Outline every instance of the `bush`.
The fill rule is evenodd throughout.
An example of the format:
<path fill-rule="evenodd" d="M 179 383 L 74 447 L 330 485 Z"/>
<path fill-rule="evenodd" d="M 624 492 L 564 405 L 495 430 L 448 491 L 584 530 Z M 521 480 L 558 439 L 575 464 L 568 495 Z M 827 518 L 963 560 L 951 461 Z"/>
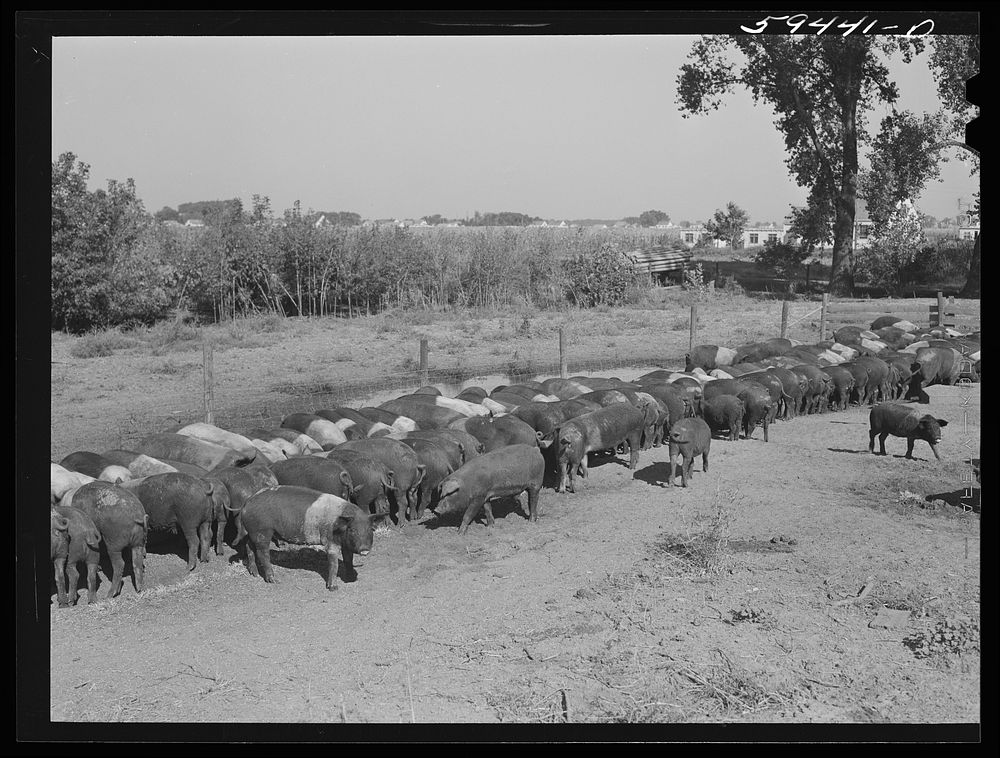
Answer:
<path fill-rule="evenodd" d="M 79 337 L 72 346 L 69 352 L 74 357 L 84 359 L 98 357 L 104 357 L 112 355 L 116 349 L 124 349 L 132 347 L 136 344 L 136 340 L 128 337 L 115 329 L 103 332 L 97 332 Z"/>
<path fill-rule="evenodd" d="M 773 269 L 780 277 L 791 278 L 799 271 L 806 260 L 811 254 L 805 247 L 779 242 L 768 242 L 753 255 L 754 263 L 759 266 Z"/>
<path fill-rule="evenodd" d="M 591 307 L 599 305 L 622 305 L 628 300 L 630 290 L 638 286 L 638 277 L 630 260 L 613 246 L 604 244 L 593 256 L 580 255 L 568 261 L 566 265 L 568 280 L 569 296 L 572 302 L 581 307 Z"/>
<path fill-rule="evenodd" d="M 939 239 L 935 244 L 927 245 L 920 248 L 911 262 L 903 268 L 900 278 L 902 284 L 923 284 L 965 279 L 968 274 L 974 244 L 971 240 Z"/>

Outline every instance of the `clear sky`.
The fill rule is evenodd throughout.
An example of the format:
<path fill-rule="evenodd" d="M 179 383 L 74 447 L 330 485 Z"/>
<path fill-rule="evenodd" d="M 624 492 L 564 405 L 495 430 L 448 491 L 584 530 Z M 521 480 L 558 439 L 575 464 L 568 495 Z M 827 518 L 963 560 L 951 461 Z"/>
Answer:
<path fill-rule="evenodd" d="M 755 106 L 747 91 L 737 90 L 712 114 L 682 118 L 676 103 L 676 79 L 694 36 L 620 36 L 308 37 L 55 37 L 52 41 L 52 157 L 69 150 L 91 166 L 91 188 L 104 187 L 108 179 L 135 178 L 138 194 L 150 212 L 187 202 L 267 195 L 278 216 L 298 198 L 304 210 L 354 211 L 366 218 L 414 218 L 437 213 L 450 218 L 470 216 L 476 211 L 515 211 L 545 218 L 621 218 L 657 208 L 677 220 L 702 221 L 733 200 L 757 221 L 782 220 L 791 204 L 804 204 L 805 193 L 788 174 L 782 137 L 767 106 Z M 916 204 L 934 217 L 955 216 L 959 197 L 969 201 L 980 183 L 964 163 L 952 159 Z M 922 111 L 939 107 L 925 52 L 910 65 L 897 62 L 891 67 L 901 93 L 899 107 Z M 876 127 L 884 108 L 870 118 Z"/>

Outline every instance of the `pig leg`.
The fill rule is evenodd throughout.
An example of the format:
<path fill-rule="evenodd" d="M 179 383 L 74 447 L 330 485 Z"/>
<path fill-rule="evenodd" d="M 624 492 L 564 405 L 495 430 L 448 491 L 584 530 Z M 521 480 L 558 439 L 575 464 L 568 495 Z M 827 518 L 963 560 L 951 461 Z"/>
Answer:
<path fill-rule="evenodd" d="M 528 497 L 528 504 L 529 520 L 536 523 L 538 518 L 537 510 L 540 487 L 530 487 L 527 489 Z"/>
<path fill-rule="evenodd" d="M 209 562 L 211 555 L 212 523 L 210 519 L 199 526 L 200 558 L 202 562 Z"/>
<path fill-rule="evenodd" d="M 54 560 L 54 575 L 57 591 L 58 607 L 68 607 L 67 586 L 66 573 L 65 575 L 67 559 L 64 557 L 59 557 Z"/>
<path fill-rule="evenodd" d="M 629 469 L 632 470 L 636 469 L 638 464 L 640 448 L 637 436 L 629 439 L 630 454 Z"/>
<path fill-rule="evenodd" d="M 763 423 L 763 438 L 764 442 L 768 442 L 768 430 L 769 422 L 767 417 L 765 416 Z"/>
<path fill-rule="evenodd" d="M 708 460 L 709 454 L 707 450 L 702 456 L 703 466 L 703 472 L 708 472 Z"/>
<path fill-rule="evenodd" d="M 883 432 L 879 434 L 880 455 L 886 455 L 885 445 L 885 441 L 889 435 L 888 432 Z"/>
<path fill-rule="evenodd" d="M 341 548 L 341 554 L 340 559 L 343 563 L 344 571 L 343 570 L 345 581 L 353 582 L 357 580 L 357 573 L 354 568 L 353 562 L 354 558 L 353 552 L 345 548 Z"/>
<path fill-rule="evenodd" d="M 244 546 L 245 552 L 246 564 L 249 574 L 255 577 L 259 576 L 258 568 L 256 560 L 256 548 L 252 540 L 247 539 Z"/>
<path fill-rule="evenodd" d="M 223 513 L 216 518 L 215 523 L 216 530 L 215 535 L 215 551 L 217 556 L 223 555 L 223 550 L 224 534 L 227 524 L 227 518 L 224 510 Z"/>
<path fill-rule="evenodd" d="M 483 505 L 483 508 L 486 516 L 487 522 L 487 528 L 491 531 L 493 527 L 495 522 L 494 516 L 492 512 L 491 501 L 487 500 Z"/>
<path fill-rule="evenodd" d="M 123 581 L 124 567 L 124 559 L 120 550 L 110 550 L 109 555 L 113 571 L 111 585 L 108 596 L 110 598 L 117 597 L 121 590 Z"/>
<path fill-rule="evenodd" d="M 328 559 L 328 572 L 327 576 L 326 587 L 330 592 L 338 589 L 337 583 L 340 558 L 340 546 L 331 542 L 326 548 Z"/>
<path fill-rule="evenodd" d="M 877 435 L 877 430 L 871 429 L 869 433 L 870 438 L 869 443 L 869 452 L 874 454 L 874 448 L 875 438 Z"/>
<path fill-rule="evenodd" d="M 188 561 L 187 565 L 189 571 L 194 570 L 197 564 L 199 545 L 199 537 L 198 530 L 194 527 L 189 525 L 182 528 L 184 536 L 187 542 L 188 552 Z"/>
<path fill-rule="evenodd" d="M 78 600 L 79 572 L 75 562 L 68 562 L 66 569 L 68 583 L 69 599 L 70 605 L 76 605 Z"/>
<path fill-rule="evenodd" d="M 270 558 L 270 540 L 262 541 L 255 547 L 255 552 L 258 564 L 261 568 L 261 572 L 266 583 L 277 583 L 275 578 L 272 564 Z"/>
<path fill-rule="evenodd" d="M 567 461 L 568 479 L 567 490 L 572 493 L 575 493 L 575 475 L 578 464 L 571 461 Z"/>
<path fill-rule="evenodd" d="M 142 592 L 144 584 L 144 562 L 146 553 L 145 544 L 132 547 L 131 552 L 133 567 L 133 577 L 137 592 Z"/>
<path fill-rule="evenodd" d="M 459 534 L 463 534 L 467 533 L 469 525 L 475 517 L 479 510 L 480 504 L 474 502 L 469 505 L 464 514 L 458 531 Z"/>
<path fill-rule="evenodd" d="M 96 561 L 87 563 L 87 569 L 88 604 L 94 603 L 96 598 L 97 578 L 98 564 Z"/>
<path fill-rule="evenodd" d="M 940 456 L 937 449 L 937 446 L 933 444 L 929 443 L 932 451 L 934 454 L 936 459 L 939 461 L 941 460 Z"/>
<path fill-rule="evenodd" d="M 685 489 L 688 485 L 690 463 L 693 458 L 689 460 L 687 453 L 682 453 L 681 471 L 682 485 Z"/>
<path fill-rule="evenodd" d="M 673 487 L 676 477 L 676 458 L 678 450 L 674 444 L 670 442 L 669 449 L 670 466 L 669 477 L 669 484 Z"/>
<path fill-rule="evenodd" d="M 915 441 L 915 438 L 909 437 L 907 440 L 907 451 L 905 457 L 908 459 L 912 459 L 912 453 Z"/>

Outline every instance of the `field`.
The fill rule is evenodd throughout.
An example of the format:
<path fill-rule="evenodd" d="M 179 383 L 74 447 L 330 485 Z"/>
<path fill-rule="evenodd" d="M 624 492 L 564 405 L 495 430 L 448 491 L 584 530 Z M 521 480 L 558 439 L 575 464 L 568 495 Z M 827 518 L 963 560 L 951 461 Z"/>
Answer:
<path fill-rule="evenodd" d="M 370 556 L 356 560 L 358 578 L 330 593 L 323 587 L 324 558 L 307 548 L 274 550 L 277 585 L 250 577 L 231 549 L 189 574 L 175 541 L 149 546 L 146 592 L 137 595 L 128 582 L 120 598 L 105 600 L 106 580 L 94 606 L 51 611 L 51 720 L 117 722 L 491 722 L 967 723 L 980 721 L 980 521 L 978 499 L 965 499 L 963 477 L 980 447 L 980 390 L 974 387 L 929 387 L 931 413 L 950 420 L 937 462 L 923 442 L 906 461 L 904 441 L 890 437 L 886 458 L 867 454 L 867 409 L 805 417 L 772 425 L 769 442 L 714 440 L 707 474 L 697 461 L 690 488 L 669 487 L 666 450 L 645 450 L 635 472 L 610 457 L 599 462 L 573 495 L 543 488 L 537 525 L 527 522 L 518 504 L 501 504 L 492 534 L 480 520 L 460 538 L 457 514 L 432 515 L 402 531 L 380 527 Z M 687 303 L 677 289 L 664 289 L 642 306 L 581 312 L 415 312 L 349 320 L 239 322 L 198 331 L 177 323 L 145 332 L 76 338 L 52 334 L 52 460 L 79 449 L 101 451 L 174 423 L 195 420 L 201 411 L 203 335 L 213 343 L 217 422 L 238 431 L 292 409 L 308 410 L 334 398 L 354 407 L 400 394 L 414 372 L 419 338 L 430 340 L 432 378 L 488 386 L 507 382 L 506 372 L 557 374 L 557 327 L 565 326 L 570 344 L 570 371 L 632 378 L 656 365 L 679 366 L 688 343 Z M 701 309 L 700 341 L 734 344 L 777 334 L 779 303 L 719 293 Z M 791 336 L 816 340 L 815 302 L 793 302 Z"/>

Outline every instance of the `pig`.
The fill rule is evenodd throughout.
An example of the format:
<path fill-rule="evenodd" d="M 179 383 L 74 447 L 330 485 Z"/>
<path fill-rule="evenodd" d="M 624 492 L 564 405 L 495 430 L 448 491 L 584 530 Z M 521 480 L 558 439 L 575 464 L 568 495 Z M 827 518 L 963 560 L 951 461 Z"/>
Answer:
<path fill-rule="evenodd" d="M 331 591 L 336 590 L 340 559 L 345 563 L 345 579 L 357 578 L 353 563 L 353 555 L 368 555 L 373 543 L 373 522 L 379 516 L 366 513 L 356 505 L 336 496 L 308 488 L 291 485 L 282 485 L 274 488 L 263 490 L 252 497 L 243 509 L 240 541 L 245 544 L 247 569 L 252 576 L 259 576 L 258 565 L 266 582 L 276 583 L 270 559 L 270 546 L 273 540 L 299 545 L 322 545 L 327 554 L 328 562 L 326 588 Z"/>
<path fill-rule="evenodd" d="M 142 478 L 153 474 L 181 472 L 197 477 L 202 477 L 208 475 L 208 470 L 200 466 L 157 456 L 156 457 L 125 450 L 110 450 L 102 453 L 104 457 L 128 468 L 134 478 Z"/>
<path fill-rule="evenodd" d="M 286 457 L 292 457 L 296 455 L 307 455 L 322 451 L 322 446 L 312 438 L 305 434 L 292 429 L 283 428 L 271 429 L 254 428 L 248 431 L 245 436 L 252 438 L 258 438 L 280 447 L 286 451 Z M 288 451 L 281 442 L 288 443 L 294 447 L 295 452 Z"/>
<path fill-rule="evenodd" d="M 248 465 L 256 458 L 257 452 L 254 447 L 253 453 L 242 453 L 218 444 L 183 435 L 171 433 L 160 433 L 147 436 L 134 445 L 135 451 L 156 458 L 174 460 L 194 465 L 207 470 L 235 465 L 241 466 Z"/>
<path fill-rule="evenodd" d="M 743 422 L 743 416 L 745 411 L 743 402 L 735 395 L 723 394 L 712 398 L 704 403 L 704 419 L 713 433 L 721 433 L 727 430 L 729 441 L 738 441 Z"/>
<path fill-rule="evenodd" d="M 130 550 L 133 564 L 133 577 L 137 593 L 142 591 L 144 580 L 144 566 L 149 519 L 139 498 L 131 491 L 106 482 L 94 481 L 81 487 L 76 491 L 73 501 L 74 506 L 85 512 L 92 519 L 100 534 L 109 555 L 113 570 L 113 574 L 108 597 L 116 597 L 120 592 L 123 584 L 124 566 L 123 550 Z"/>
<path fill-rule="evenodd" d="M 306 487 L 347 499 L 351 499 L 354 489 L 352 478 L 344 466 L 338 461 L 323 457 L 309 456 L 291 459 L 273 464 L 270 469 L 280 485 L 293 485 Z"/>
<path fill-rule="evenodd" d="M 333 422 L 311 413 L 291 413 L 282 420 L 281 427 L 303 433 L 315 440 L 324 450 L 328 450 L 335 446 L 346 442 L 347 438 L 343 431 Z"/>
<path fill-rule="evenodd" d="M 208 423 L 196 422 L 176 429 L 175 433 L 209 442 L 232 449 L 245 456 L 252 461 L 256 455 L 257 449 L 247 437 L 243 436 Z"/>
<path fill-rule="evenodd" d="M 78 451 L 68 455 L 60 461 L 60 465 L 68 470 L 84 474 L 95 479 L 114 483 L 120 480 L 128 480 L 134 477 L 127 467 L 116 464 L 97 453 L 86 451 Z"/>
<path fill-rule="evenodd" d="M 55 574 L 59 607 L 77 604 L 79 577 L 78 565 L 85 562 L 87 570 L 88 604 L 95 602 L 99 559 L 99 546 L 101 535 L 90 516 L 78 508 L 72 507 L 57 506 L 52 510 L 61 518 L 65 520 L 67 525 L 68 543 L 61 561 L 55 562 Z M 69 592 L 67 594 L 67 576 Z"/>
<path fill-rule="evenodd" d="M 385 437 L 348 441 L 336 449 L 354 450 L 380 462 L 394 474 L 393 482 L 395 486 L 392 491 L 397 509 L 397 526 L 404 527 L 409 517 L 410 509 L 415 515 L 417 504 L 416 498 L 418 488 L 425 472 L 425 467 L 420 463 L 417 455 L 413 449 L 399 441 Z"/>
<path fill-rule="evenodd" d="M 556 458 L 560 479 L 557 491 L 562 492 L 568 487 L 570 492 L 575 492 L 575 474 L 579 468 L 582 477 L 587 477 L 587 457 L 589 453 L 604 450 L 616 450 L 621 443 L 628 442 L 630 455 L 629 469 L 633 471 L 637 467 L 643 431 L 655 422 L 656 411 L 651 405 L 641 410 L 628 403 L 617 403 L 612 405 L 572 419 L 559 428 L 555 434 Z"/>
<path fill-rule="evenodd" d="M 411 418 L 387 410 L 383 408 L 367 407 L 362 407 L 358 412 L 363 416 L 374 422 L 379 422 L 391 427 L 394 431 L 408 432 L 417 430 L 419 428 L 416 422 Z"/>
<path fill-rule="evenodd" d="M 682 479 L 682 486 L 686 488 L 692 475 L 693 460 L 697 455 L 702 455 L 703 471 L 707 473 L 711 439 L 711 431 L 704 419 L 694 417 L 682 420 L 672 426 L 669 439 L 670 471 L 670 482 L 674 485 L 676 474 L 676 458 L 679 453 L 682 457 L 681 473 Z"/>
<path fill-rule="evenodd" d="M 60 607 L 68 607 L 65 571 L 69 550 L 69 522 L 67 518 L 60 515 L 53 506 L 50 510 L 50 559 L 53 563 L 54 577 L 56 583 L 58 603 Z"/>
<path fill-rule="evenodd" d="M 336 448 L 324 454 L 328 460 L 335 461 L 345 468 L 353 484 L 352 494 L 349 499 L 364 510 L 386 517 L 390 514 L 389 494 L 395 487 L 393 471 L 389 469 L 380 461 L 356 451 Z"/>
<path fill-rule="evenodd" d="M 870 413 L 869 451 L 873 453 L 875 437 L 879 436 L 880 455 L 886 455 L 885 440 L 889 435 L 907 438 L 907 451 L 905 457 L 911 460 L 915 440 L 920 439 L 928 442 L 937 460 L 941 460 L 936 447 L 942 437 L 941 429 L 949 423 L 945 419 L 939 419 L 902 404 L 887 402 L 873 407 Z"/>
<path fill-rule="evenodd" d="M 128 490 L 138 498 L 148 517 L 147 526 L 148 531 L 180 532 L 185 538 L 188 548 L 187 570 L 194 571 L 200 558 L 201 562 L 210 562 L 212 526 L 215 515 L 215 504 L 212 499 L 213 483 L 178 472 L 153 475 L 142 479 L 121 483 L 121 487 Z"/>
<path fill-rule="evenodd" d="M 264 489 L 278 486 L 279 482 L 271 470 L 263 467 L 249 466 L 251 467 L 230 467 L 214 472 L 213 477 L 221 482 L 228 494 L 228 502 L 213 488 L 213 501 L 222 503 L 224 512 L 220 514 L 216 505 L 216 553 L 221 555 L 225 529 L 228 522 L 233 520 L 237 535 L 240 531 L 241 513 L 245 505 L 253 495 Z"/>
<path fill-rule="evenodd" d="M 443 398 L 427 395 L 409 395 L 382 403 L 378 408 L 393 413 L 400 414 L 412 419 L 421 430 L 445 428 L 453 421 L 470 417 L 470 416 L 455 409 L 441 406 L 434 402 Z"/>
<path fill-rule="evenodd" d="M 436 508 L 439 500 L 439 485 L 446 477 L 462 465 L 453 460 L 445 447 L 431 440 L 411 438 L 405 438 L 400 441 L 413 449 L 417 456 L 420 464 L 424 466 L 424 473 L 418 489 L 415 505 L 415 519 L 421 519 L 427 507 Z"/>
<path fill-rule="evenodd" d="M 695 368 L 700 368 L 707 371 L 736 363 L 737 351 L 730 348 L 713 345 L 700 345 L 694 347 L 685 357 L 685 371 L 691 372 Z"/>
<path fill-rule="evenodd" d="M 536 444 L 542 446 L 546 446 L 550 443 L 543 439 L 543 435 L 535 430 L 528 424 L 520 419 L 513 416 L 501 417 L 475 417 L 460 419 L 453 422 L 450 428 L 456 429 L 469 433 L 483 444 L 487 453 L 504 446 L 514 444 Z"/>
<path fill-rule="evenodd" d="M 62 501 L 67 494 L 73 492 L 83 485 L 97 480 L 93 477 L 88 476 L 79 472 L 70 471 L 59 464 L 50 463 L 50 502 L 54 504 Z"/>
<path fill-rule="evenodd" d="M 829 376 L 833 387 L 828 400 L 829 405 L 835 410 L 846 410 L 855 385 L 854 375 L 845 366 L 828 366 L 820 369 L 823 373 Z"/>
<path fill-rule="evenodd" d="M 471 460 L 443 480 L 439 488 L 440 501 L 450 509 L 463 510 L 464 514 L 458 530 L 459 534 L 465 534 L 471 522 L 481 510 L 485 510 L 488 528 L 492 527 L 494 523 L 490 500 L 503 497 L 515 497 L 526 490 L 528 494 L 528 519 L 536 523 L 538 516 L 538 499 L 544 475 L 545 463 L 541 450 L 535 445 L 513 444 L 481 455 Z"/>

